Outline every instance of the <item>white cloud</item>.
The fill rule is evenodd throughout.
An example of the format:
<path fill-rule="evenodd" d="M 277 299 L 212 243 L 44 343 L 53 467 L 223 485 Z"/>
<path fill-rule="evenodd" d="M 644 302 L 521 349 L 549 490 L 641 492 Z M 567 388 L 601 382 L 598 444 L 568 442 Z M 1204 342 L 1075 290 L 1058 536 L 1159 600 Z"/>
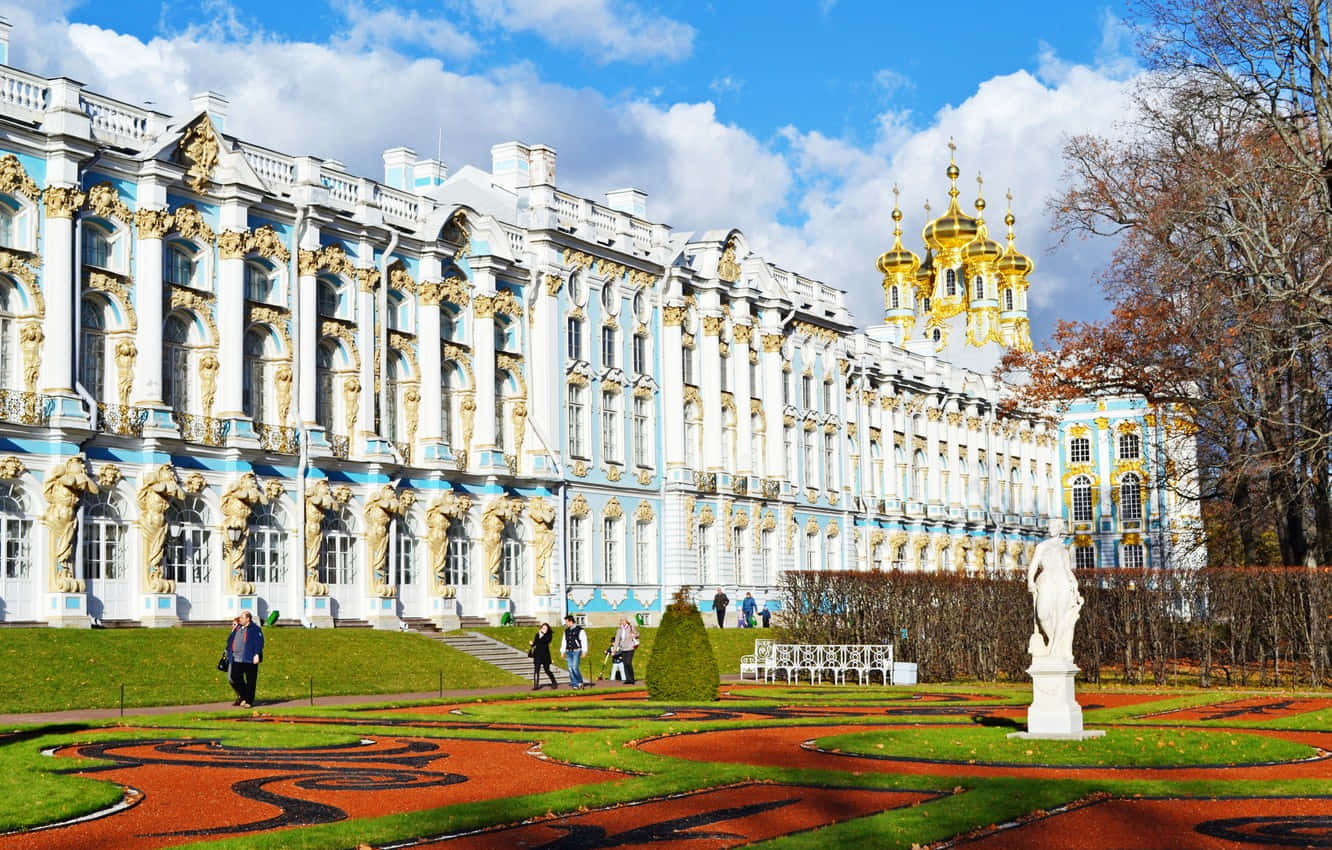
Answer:
<path fill-rule="evenodd" d="M 914 88 L 914 82 L 910 77 L 891 69 L 880 69 L 873 77 L 874 83 L 886 96 L 890 97 L 899 91 Z"/>
<path fill-rule="evenodd" d="M 709 84 L 709 89 L 719 95 L 738 93 L 744 89 L 744 81 L 729 74 L 725 74 L 712 80 Z"/>
<path fill-rule="evenodd" d="M 645 11 L 631 0 L 467 0 L 478 17 L 488 25 L 512 32 L 531 32 L 557 46 L 580 50 L 601 62 L 624 61 L 678 60 L 690 55 L 695 31 L 691 26 L 664 16 Z"/>
<path fill-rule="evenodd" d="M 423 16 L 414 10 L 405 13 L 392 7 L 371 9 L 358 0 L 337 0 L 333 6 L 347 21 L 348 29 L 339 35 L 339 41 L 352 49 L 413 46 L 428 48 L 434 54 L 467 59 L 476 54 L 480 47 L 473 37 L 461 31 L 449 20 Z"/>
<path fill-rule="evenodd" d="M 613 100 L 595 91 L 551 84 L 531 65 L 519 63 L 468 74 L 449 68 L 436 59 L 414 59 L 393 50 L 347 50 L 345 44 L 300 43 L 262 32 L 205 27 L 145 41 L 97 27 L 69 23 L 59 10 L 3 9 L 14 25 L 13 63 L 42 73 L 73 76 L 97 90 L 133 102 L 151 99 L 164 111 L 184 113 L 190 93 L 211 88 L 230 97 L 228 131 L 289 153 L 337 158 L 359 173 L 376 176 L 382 150 L 402 143 L 432 154 L 442 127 L 445 157 L 454 171 L 468 162 L 487 168 L 491 144 L 512 138 L 557 147 L 561 184 L 594 199 L 607 189 L 634 184 L 649 192 L 649 215 L 682 230 L 740 227 L 763 255 L 783 266 L 848 290 L 850 305 L 861 324 L 872 324 L 882 316 L 882 293 L 873 262 L 891 243 L 892 184 L 901 183 L 907 245 L 921 251 L 922 201 L 928 197 L 938 215 L 946 201 L 947 138 L 957 138 L 962 200 L 969 206 L 976 192 L 975 173 L 983 170 L 991 233 L 1002 242 L 1004 191 L 1012 186 L 1019 247 L 1037 262 L 1031 290 L 1034 336 L 1048 335 L 1056 315 L 1073 319 L 1105 312 L 1093 277 L 1109 258 L 1109 243 L 1073 242 L 1055 248 L 1045 202 L 1061 188 L 1061 148 L 1070 133 L 1108 132 L 1128 111 L 1130 80 L 1122 72 L 1057 62 L 1057 76 L 1019 72 L 986 80 L 969 99 L 921 121 L 905 112 L 883 112 L 868 145 L 791 126 L 767 140 L 722 120 L 713 104 Z M 366 30 L 391 39 L 392 23 L 382 18 Z"/>

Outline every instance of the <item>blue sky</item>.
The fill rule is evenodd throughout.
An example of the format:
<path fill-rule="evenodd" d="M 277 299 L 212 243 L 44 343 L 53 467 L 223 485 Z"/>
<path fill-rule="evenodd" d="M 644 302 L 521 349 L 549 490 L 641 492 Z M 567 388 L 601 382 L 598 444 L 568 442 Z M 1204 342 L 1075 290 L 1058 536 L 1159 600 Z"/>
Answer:
<path fill-rule="evenodd" d="M 364 174 L 379 175 L 381 150 L 403 143 L 432 156 L 440 138 L 448 167 L 488 166 L 489 145 L 514 138 L 556 147 L 560 183 L 592 197 L 627 184 L 649 191 L 649 215 L 684 230 L 739 226 L 762 253 L 780 264 L 846 289 L 861 324 L 877 322 L 882 303 L 873 261 L 890 240 L 891 185 L 902 184 L 909 247 L 917 248 L 927 197 L 938 211 L 946 198 L 947 138 L 956 136 L 964 201 L 976 197 L 975 172 L 982 171 L 993 224 L 999 225 L 1005 189 L 1013 188 L 1021 247 L 1038 262 L 1032 290 L 1034 337 L 1047 335 L 1055 318 L 1094 318 L 1105 312 L 1093 282 L 1111 247 L 1101 243 L 1058 243 L 1048 229 L 1047 198 L 1060 187 L 1059 147 L 1070 134 L 1115 131 L 1137 76 L 1119 2 L 952 2 L 943 16 L 935 4 L 833 0 L 801 2 L 648 2 L 637 0 L 336 0 L 305 3 L 244 0 L 5 3 L 0 11 L 14 23 L 11 62 L 44 73 L 70 75 L 107 94 L 182 112 L 192 92 L 213 88 L 232 99 L 227 130 L 291 153 L 335 157 Z"/>

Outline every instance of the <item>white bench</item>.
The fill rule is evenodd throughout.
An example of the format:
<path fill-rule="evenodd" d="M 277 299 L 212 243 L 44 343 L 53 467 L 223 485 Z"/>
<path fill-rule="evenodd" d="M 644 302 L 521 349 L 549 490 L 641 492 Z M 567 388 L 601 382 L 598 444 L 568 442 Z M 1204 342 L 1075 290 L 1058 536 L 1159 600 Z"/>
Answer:
<path fill-rule="evenodd" d="M 834 682 L 844 685 L 848 673 L 856 673 L 859 685 L 869 680 L 872 684 L 873 674 L 877 671 L 884 686 L 893 681 L 893 646 L 889 644 L 822 645 L 818 644 L 776 644 L 769 640 L 756 640 L 754 654 L 742 656 L 740 674 L 742 679 L 752 670 L 756 681 L 761 674 L 765 682 L 774 682 L 779 671 L 784 673 L 787 682 L 797 682 L 802 674 L 808 676 L 810 683 L 821 683 L 824 673 L 830 674 Z"/>

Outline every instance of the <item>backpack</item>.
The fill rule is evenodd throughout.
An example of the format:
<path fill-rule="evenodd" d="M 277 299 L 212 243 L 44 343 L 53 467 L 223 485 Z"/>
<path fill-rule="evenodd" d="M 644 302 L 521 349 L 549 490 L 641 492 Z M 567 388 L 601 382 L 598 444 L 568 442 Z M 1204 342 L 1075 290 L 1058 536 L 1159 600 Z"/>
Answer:
<path fill-rule="evenodd" d="M 582 651 L 580 636 L 582 630 L 580 626 L 575 625 L 566 629 L 564 634 L 565 648 L 566 652 Z"/>

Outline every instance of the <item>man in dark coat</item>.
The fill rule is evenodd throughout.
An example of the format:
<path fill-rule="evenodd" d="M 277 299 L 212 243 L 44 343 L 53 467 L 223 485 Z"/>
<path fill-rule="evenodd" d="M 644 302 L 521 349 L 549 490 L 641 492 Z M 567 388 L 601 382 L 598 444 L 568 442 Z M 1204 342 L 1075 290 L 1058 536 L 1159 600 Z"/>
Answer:
<path fill-rule="evenodd" d="M 724 621 L 726 609 L 729 604 L 729 598 L 719 586 L 713 600 L 713 605 L 716 616 L 718 628 L 724 628 Z"/>

